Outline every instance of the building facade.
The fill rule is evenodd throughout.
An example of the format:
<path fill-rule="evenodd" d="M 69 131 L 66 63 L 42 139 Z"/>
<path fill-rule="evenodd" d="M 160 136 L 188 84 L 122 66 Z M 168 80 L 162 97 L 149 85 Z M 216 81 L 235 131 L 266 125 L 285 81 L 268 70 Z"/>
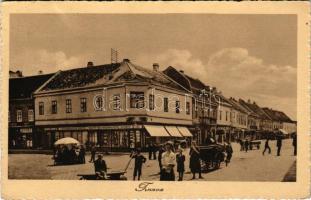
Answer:
<path fill-rule="evenodd" d="M 192 114 L 193 126 L 195 126 L 191 130 L 195 137 L 195 138 L 199 144 L 205 143 L 206 138 L 210 136 L 215 136 L 216 133 L 218 100 L 217 92 L 215 87 L 211 87 L 206 85 L 198 79 L 196 79 L 188 75 L 183 71 L 179 71 L 170 65 L 169 67 L 162 71 L 169 77 L 180 84 L 192 93 Z"/>
<path fill-rule="evenodd" d="M 92 66 L 64 71 L 61 72 L 51 80 L 35 92 L 35 107 L 36 125 L 42 134 L 41 145 L 45 148 L 51 148 L 56 140 L 65 137 L 71 137 L 75 138 L 87 146 L 96 145 L 108 151 L 120 151 L 135 147 L 145 148 L 147 144 L 151 142 L 160 143 L 169 139 L 181 139 L 187 137 L 193 137 L 188 128 L 192 128 L 192 100 L 191 93 L 159 71 L 159 67 L 156 63 L 153 70 L 148 70 L 132 63 L 125 58 L 122 63 L 97 66 Z"/>
<path fill-rule="evenodd" d="M 33 94 L 34 91 L 51 78 L 55 74 L 45 74 L 47 75 L 42 75 L 26 77 L 15 77 L 9 79 L 9 111 L 8 115 L 9 127 L 8 140 L 9 148 L 33 148 L 38 145 L 37 141 L 37 137 L 35 125 L 35 110 Z"/>

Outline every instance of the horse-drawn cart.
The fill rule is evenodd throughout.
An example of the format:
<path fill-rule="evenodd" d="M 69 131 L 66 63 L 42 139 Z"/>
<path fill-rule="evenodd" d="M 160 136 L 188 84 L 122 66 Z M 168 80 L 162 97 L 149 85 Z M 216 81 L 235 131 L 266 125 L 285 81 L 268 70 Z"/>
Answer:
<path fill-rule="evenodd" d="M 221 162 L 223 162 L 225 157 L 225 149 L 223 145 L 217 144 L 211 144 L 204 146 L 200 146 L 200 157 L 202 161 L 202 171 L 207 171 L 217 169 L 220 167 Z"/>

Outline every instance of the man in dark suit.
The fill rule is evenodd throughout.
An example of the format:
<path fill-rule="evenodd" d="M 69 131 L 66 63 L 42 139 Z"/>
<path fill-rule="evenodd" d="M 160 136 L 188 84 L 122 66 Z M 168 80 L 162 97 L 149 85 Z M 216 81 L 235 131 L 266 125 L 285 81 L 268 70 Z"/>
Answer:
<path fill-rule="evenodd" d="M 95 173 L 98 179 L 105 179 L 106 174 L 107 172 L 107 168 L 105 160 L 102 159 L 102 155 L 100 153 L 98 156 L 98 159 L 94 161 Z"/>
<path fill-rule="evenodd" d="M 280 153 L 282 145 L 282 136 L 279 135 L 277 138 L 277 156 L 280 156 Z"/>

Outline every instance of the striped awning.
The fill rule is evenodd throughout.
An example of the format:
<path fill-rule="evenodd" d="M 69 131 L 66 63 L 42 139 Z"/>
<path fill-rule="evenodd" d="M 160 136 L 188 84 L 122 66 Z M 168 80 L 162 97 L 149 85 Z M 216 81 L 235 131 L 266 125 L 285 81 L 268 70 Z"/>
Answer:
<path fill-rule="evenodd" d="M 168 133 L 164 127 L 165 126 L 151 125 L 144 125 L 145 128 L 150 135 L 150 136 L 155 137 L 170 137 L 169 133 Z"/>
<path fill-rule="evenodd" d="M 178 130 L 176 126 L 165 126 L 166 130 L 168 131 L 171 136 L 176 137 L 183 137 L 183 134 L 182 136 L 179 130 Z"/>
<path fill-rule="evenodd" d="M 181 134 L 185 137 L 193 137 L 193 136 L 189 130 L 187 129 L 189 128 L 179 126 L 177 127 Z"/>

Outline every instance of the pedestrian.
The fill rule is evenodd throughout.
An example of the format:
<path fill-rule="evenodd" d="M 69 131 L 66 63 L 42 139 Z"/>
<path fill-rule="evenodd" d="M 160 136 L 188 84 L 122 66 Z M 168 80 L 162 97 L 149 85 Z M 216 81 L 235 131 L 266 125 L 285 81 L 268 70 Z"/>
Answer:
<path fill-rule="evenodd" d="M 85 164 L 85 150 L 84 145 L 82 145 L 80 146 L 79 157 L 78 155 L 79 159 L 79 162 Z"/>
<path fill-rule="evenodd" d="M 192 141 L 190 151 L 190 168 L 193 175 L 192 179 L 195 179 L 195 174 L 198 173 L 199 173 L 199 178 L 201 179 L 203 178 L 201 174 L 201 170 L 200 155 L 200 150 L 196 143 L 196 141 Z"/>
<path fill-rule="evenodd" d="M 269 138 L 267 138 L 265 142 L 264 152 L 263 150 L 262 154 L 264 155 L 264 154 L 267 149 L 270 155 L 271 153 L 271 149 L 269 145 Z"/>
<path fill-rule="evenodd" d="M 159 147 L 158 160 L 160 172 L 161 175 L 162 166 L 162 163 L 161 158 L 162 160 L 162 155 L 164 151 L 163 145 L 160 145 Z"/>
<path fill-rule="evenodd" d="M 95 160 L 96 148 L 94 144 L 91 146 L 91 160 L 88 162 L 94 162 Z"/>
<path fill-rule="evenodd" d="M 146 161 L 146 158 L 141 154 L 141 150 L 140 149 L 136 149 L 138 150 L 134 151 L 132 155 L 130 155 L 130 157 L 135 159 L 134 169 L 133 174 L 133 180 L 135 180 L 137 175 L 137 179 L 138 177 L 137 181 L 138 179 L 139 181 L 142 173 L 142 167 L 143 163 L 147 162 Z"/>
<path fill-rule="evenodd" d="M 277 156 L 280 156 L 280 154 L 282 146 L 282 136 L 279 135 L 277 138 Z"/>
<path fill-rule="evenodd" d="M 247 138 L 244 142 L 244 146 L 245 152 L 247 152 L 249 148 L 249 142 Z"/>
<path fill-rule="evenodd" d="M 176 156 L 177 167 L 178 177 L 179 175 L 178 181 L 182 181 L 183 179 L 184 171 L 185 171 L 184 167 L 185 157 L 182 152 L 184 151 L 180 148 L 179 150 L 178 148 L 178 152 Z"/>
<path fill-rule="evenodd" d="M 156 160 L 156 157 L 157 147 L 153 142 L 152 144 L 152 148 L 153 160 Z"/>
<path fill-rule="evenodd" d="M 228 163 L 230 163 L 232 157 L 233 151 L 233 149 L 230 142 L 228 142 L 225 146 L 225 150 L 227 155 L 226 158 L 226 165 L 227 167 Z"/>
<path fill-rule="evenodd" d="M 171 142 L 167 142 L 165 145 L 165 152 L 162 153 L 161 164 L 162 162 L 162 167 L 160 177 L 160 181 L 174 181 L 175 179 L 174 168 L 176 160 L 176 156 L 174 152 L 173 151 L 173 143 Z"/>
<path fill-rule="evenodd" d="M 292 144 L 294 147 L 294 156 L 298 155 L 297 154 L 297 136 L 296 132 L 295 132 L 292 137 Z"/>
<path fill-rule="evenodd" d="M 240 149 L 240 151 L 244 151 L 244 143 L 242 139 L 239 139 Z"/>
<path fill-rule="evenodd" d="M 151 142 L 150 142 L 147 147 L 148 153 L 148 157 L 150 161 L 152 158 L 152 147 Z"/>
<path fill-rule="evenodd" d="M 94 161 L 95 174 L 96 174 L 97 179 L 106 179 L 107 167 L 105 160 L 102 159 L 102 155 L 100 154 L 99 153 L 97 160 Z"/>

